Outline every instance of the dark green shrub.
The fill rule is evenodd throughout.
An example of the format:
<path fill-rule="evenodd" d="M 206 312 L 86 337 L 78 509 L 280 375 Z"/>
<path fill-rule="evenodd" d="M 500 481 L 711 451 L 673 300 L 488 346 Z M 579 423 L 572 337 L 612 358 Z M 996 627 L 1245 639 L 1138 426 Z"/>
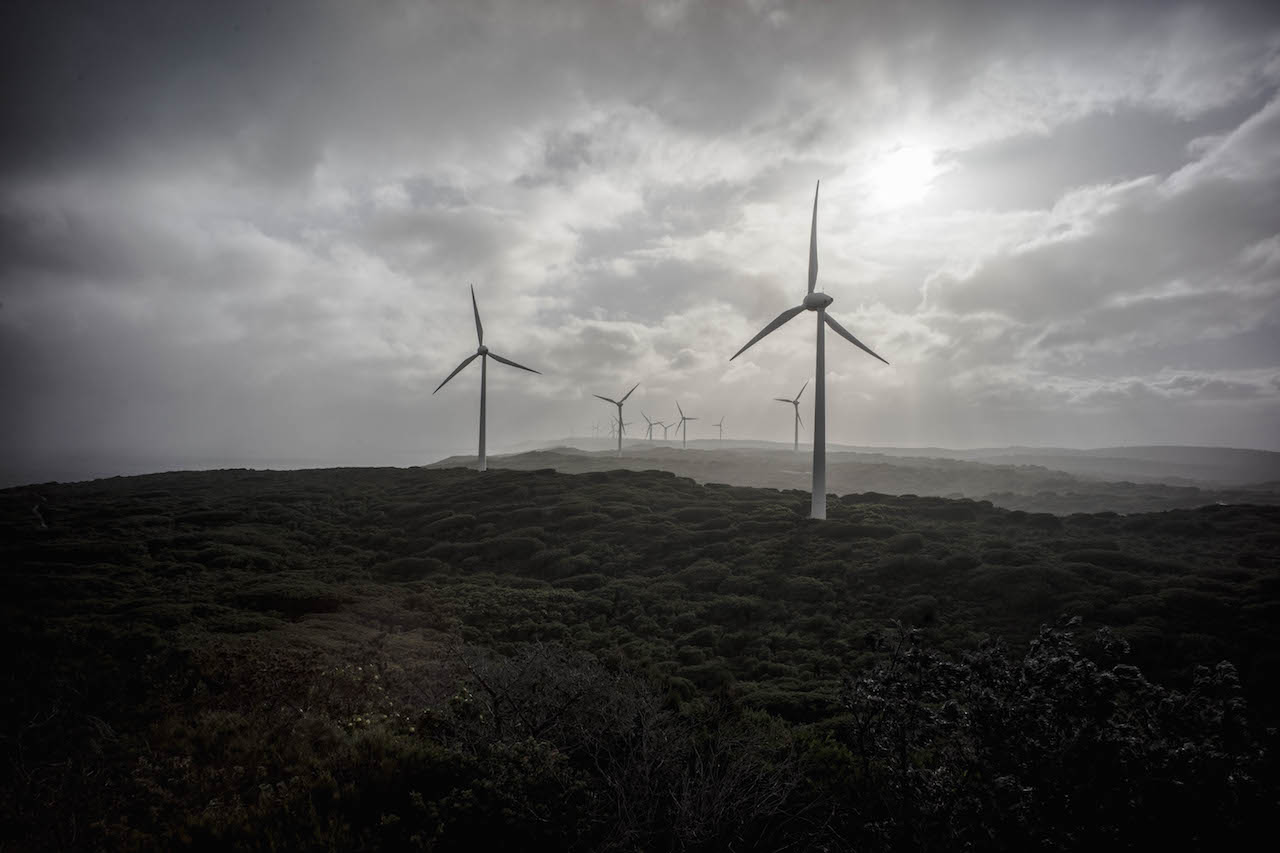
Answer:
<path fill-rule="evenodd" d="M 373 574 L 395 580 L 410 580 L 422 578 L 437 573 L 449 571 L 448 564 L 439 559 L 432 557 L 404 557 L 394 559 L 387 562 L 378 564 L 373 567 Z"/>
<path fill-rule="evenodd" d="M 923 537 L 918 533 L 903 533 L 889 537 L 885 543 L 886 550 L 892 553 L 904 554 L 918 552 L 924 545 Z"/>

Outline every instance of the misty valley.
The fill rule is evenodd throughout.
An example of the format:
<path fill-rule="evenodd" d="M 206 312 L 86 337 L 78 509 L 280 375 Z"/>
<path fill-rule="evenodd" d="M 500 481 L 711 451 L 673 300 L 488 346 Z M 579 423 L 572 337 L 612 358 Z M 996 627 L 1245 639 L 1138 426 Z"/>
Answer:
<path fill-rule="evenodd" d="M 1106 849 L 1157 843 L 1177 850 L 1240 843 L 1276 820 L 1276 727 L 1280 685 L 1280 506 L 1237 504 L 1130 514 L 1025 512 L 978 500 L 869 493 L 830 496 L 827 522 L 807 520 L 808 492 L 699 482 L 664 470 L 498 470 L 530 455 L 492 459 L 487 474 L 461 468 L 184 472 L 10 489 L 3 496 L 4 765 L 0 845 L 7 849 L 220 850 L 745 850 Z M 711 458 L 690 450 L 689 466 Z"/>

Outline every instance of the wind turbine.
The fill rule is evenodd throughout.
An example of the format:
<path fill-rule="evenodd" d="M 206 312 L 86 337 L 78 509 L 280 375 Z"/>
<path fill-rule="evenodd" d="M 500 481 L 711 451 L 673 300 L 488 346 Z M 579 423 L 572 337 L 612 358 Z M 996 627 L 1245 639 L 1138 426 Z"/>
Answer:
<path fill-rule="evenodd" d="M 642 410 L 642 416 L 647 423 L 646 438 L 648 441 L 652 442 L 653 438 L 652 438 L 654 427 L 660 425 L 659 422 L 648 419 L 647 415 Z"/>
<path fill-rule="evenodd" d="M 618 412 L 617 421 L 619 425 L 617 436 L 617 455 L 621 457 L 622 449 L 622 436 L 625 425 L 622 422 L 622 407 L 626 400 L 640 383 L 636 383 L 620 400 L 614 400 L 600 395 L 592 394 L 597 398 L 617 406 Z"/>
<path fill-rule="evenodd" d="M 680 416 L 679 422 L 676 426 L 677 429 L 682 431 L 682 449 L 687 449 L 687 421 L 695 420 L 699 418 L 685 416 L 677 401 L 677 406 Z"/>
<path fill-rule="evenodd" d="M 667 441 L 667 437 L 668 429 L 672 426 L 664 422 L 656 422 L 657 425 L 663 427 L 663 442 Z"/>
<path fill-rule="evenodd" d="M 800 398 L 807 385 L 807 381 L 794 400 L 783 398 L 773 398 L 777 401 L 792 404 L 795 408 L 794 431 L 794 451 L 798 452 L 798 429 L 803 426 L 798 407 Z"/>
<path fill-rule="evenodd" d="M 722 416 L 721 420 L 713 425 L 719 429 L 719 439 L 722 443 L 723 437 L 723 427 L 724 417 Z"/>
<path fill-rule="evenodd" d="M 808 292 L 801 304 L 784 311 L 731 357 L 730 361 L 804 310 L 814 311 L 817 316 L 814 426 L 811 518 L 826 519 L 825 439 L 825 398 L 824 331 L 827 326 L 865 352 L 888 365 L 888 363 L 856 338 L 827 313 L 826 309 L 833 301 L 832 297 L 822 292 L 815 291 L 818 269 L 816 242 L 816 218 L 819 182 L 816 186 L 811 229 L 808 282 Z"/>
<path fill-rule="evenodd" d="M 459 364 L 432 393 L 434 394 L 471 362 L 477 358 L 482 358 L 479 425 L 478 471 L 487 471 L 486 444 L 486 397 L 487 359 L 492 358 L 501 363 L 536 374 L 541 372 L 524 366 L 493 353 L 483 343 L 483 329 L 479 315 L 473 285 L 471 285 L 471 293 L 478 343 L 477 351 Z"/>

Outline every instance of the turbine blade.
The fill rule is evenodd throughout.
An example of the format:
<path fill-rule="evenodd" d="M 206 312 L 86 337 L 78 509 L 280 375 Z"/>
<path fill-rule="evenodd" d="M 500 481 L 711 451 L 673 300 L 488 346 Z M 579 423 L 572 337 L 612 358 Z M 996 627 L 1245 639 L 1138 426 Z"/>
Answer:
<path fill-rule="evenodd" d="M 475 353 L 460 363 L 437 387 L 432 393 L 434 394 L 471 362 L 476 358 L 480 356 L 480 353 Z"/>
<path fill-rule="evenodd" d="M 823 319 L 834 331 L 870 355 L 888 365 L 889 363 L 861 342 L 829 315 L 823 312 Z"/>
<path fill-rule="evenodd" d="M 806 308 L 803 304 L 789 309 L 783 312 L 769 324 L 736 353 L 729 359 L 731 361 L 751 347 L 757 342 L 788 321 Z"/>
<path fill-rule="evenodd" d="M 600 395 L 592 394 L 597 398 L 616 406 L 620 403 L 609 398 L 604 397 Z"/>
<path fill-rule="evenodd" d="M 677 407 L 681 417 L 682 418 L 684 417 L 682 409 L 679 405 L 678 401 L 677 403 Z"/>
<path fill-rule="evenodd" d="M 620 402 L 624 402 L 638 386 L 638 381 L 622 398 Z"/>
<path fill-rule="evenodd" d="M 792 404 L 795 402 L 793 400 L 782 398 L 773 398 L 774 400 L 790 404 Z"/>
<path fill-rule="evenodd" d="M 539 371 L 526 367 L 515 362 L 500 356 L 490 351 L 488 355 L 498 361 L 505 364 L 530 372 L 541 375 Z"/>
<path fill-rule="evenodd" d="M 700 418 L 694 417 L 686 417 L 685 420 L 690 421 L 699 419 Z"/>
<path fill-rule="evenodd" d="M 799 414 L 797 409 L 796 418 L 797 422 L 802 429 L 804 426 L 802 419 Z"/>
<path fill-rule="evenodd" d="M 820 181 L 815 186 L 815 196 L 813 210 L 811 229 L 811 238 L 809 264 L 808 289 L 808 293 L 814 293 L 818 271 L 818 265 L 816 245 L 816 219 L 818 196 Z"/>
<path fill-rule="evenodd" d="M 798 393 L 796 399 L 795 397 L 795 402 L 799 403 L 798 402 L 804 391 L 807 387 L 808 381 L 807 379 L 800 392 Z"/>
<path fill-rule="evenodd" d="M 478 308 L 474 291 L 474 285 L 471 285 L 471 293 L 473 304 L 473 308 L 478 340 L 478 345 L 483 345 L 483 330 L 478 311 Z"/>

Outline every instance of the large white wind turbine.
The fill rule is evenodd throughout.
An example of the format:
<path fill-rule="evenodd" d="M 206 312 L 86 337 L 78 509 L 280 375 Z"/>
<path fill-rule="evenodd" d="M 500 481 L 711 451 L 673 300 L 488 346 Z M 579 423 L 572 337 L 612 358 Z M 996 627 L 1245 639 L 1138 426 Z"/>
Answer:
<path fill-rule="evenodd" d="M 687 421 L 696 420 L 699 418 L 685 416 L 677 401 L 677 406 L 680 416 L 679 422 L 675 427 L 682 432 L 682 449 L 687 449 Z"/>
<path fill-rule="evenodd" d="M 719 439 L 722 443 L 723 437 L 723 427 L 724 417 L 722 416 L 721 420 L 713 425 L 719 429 Z"/>
<path fill-rule="evenodd" d="M 490 357 L 504 364 L 533 373 L 541 373 L 491 352 L 483 343 L 483 329 L 479 315 L 473 285 L 471 285 L 471 292 L 478 343 L 477 351 L 459 364 L 432 393 L 434 394 L 471 362 L 477 358 L 481 358 L 481 385 L 480 396 L 478 466 L 479 471 L 487 471 L 486 444 L 486 401 L 487 361 Z"/>
<path fill-rule="evenodd" d="M 816 221 L 818 186 L 816 186 L 811 228 L 808 282 L 808 293 L 801 304 L 783 312 L 731 357 L 731 361 L 763 338 L 806 309 L 817 314 L 813 464 L 811 518 L 822 519 L 826 518 L 825 481 L 825 398 L 824 331 L 827 326 L 865 352 L 886 364 L 886 361 L 857 339 L 825 311 L 834 300 L 825 293 L 815 291 L 818 269 L 816 242 Z"/>
<path fill-rule="evenodd" d="M 618 412 L 617 420 L 619 427 L 617 434 L 617 455 L 621 457 L 622 449 L 622 437 L 625 426 L 622 422 L 622 407 L 626 400 L 640 383 L 636 383 L 620 400 L 616 400 L 598 395 L 592 394 L 597 398 L 617 406 Z"/>
<path fill-rule="evenodd" d="M 807 387 L 807 380 L 795 399 L 794 400 L 783 398 L 773 398 L 777 401 L 792 404 L 795 410 L 794 427 L 794 445 L 793 450 L 798 452 L 798 429 L 803 426 L 798 407 L 800 398 L 803 392 Z"/>

